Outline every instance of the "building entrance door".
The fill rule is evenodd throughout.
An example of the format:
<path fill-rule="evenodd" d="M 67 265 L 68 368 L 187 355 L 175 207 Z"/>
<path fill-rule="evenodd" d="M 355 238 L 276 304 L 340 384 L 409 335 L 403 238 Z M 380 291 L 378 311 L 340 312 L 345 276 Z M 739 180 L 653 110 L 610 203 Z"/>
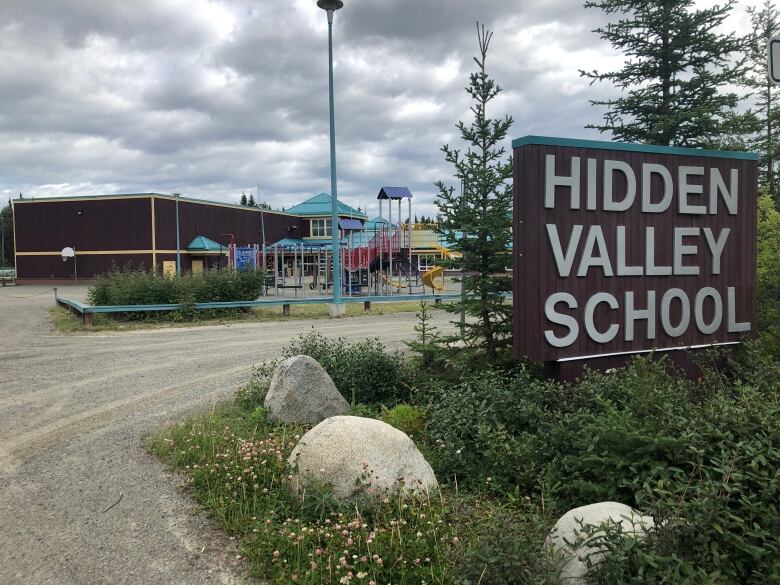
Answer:
<path fill-rule="evenodd" d="M 202 273 L 204 269 L 204 261 L 201 259 L 193 259 L 192 262 L 191 269 L 192 273 Z"/>

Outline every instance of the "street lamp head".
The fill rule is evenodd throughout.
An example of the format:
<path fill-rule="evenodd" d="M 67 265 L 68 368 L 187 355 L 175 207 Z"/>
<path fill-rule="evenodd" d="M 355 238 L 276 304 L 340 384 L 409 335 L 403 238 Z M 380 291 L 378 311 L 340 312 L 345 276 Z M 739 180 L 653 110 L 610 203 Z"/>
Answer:
<path fill-rule="evenodd" d="M 317 5 L 322 9 L 328 11 L 334 11 L 343 8 L 343 0 L 317 0 Z"/>

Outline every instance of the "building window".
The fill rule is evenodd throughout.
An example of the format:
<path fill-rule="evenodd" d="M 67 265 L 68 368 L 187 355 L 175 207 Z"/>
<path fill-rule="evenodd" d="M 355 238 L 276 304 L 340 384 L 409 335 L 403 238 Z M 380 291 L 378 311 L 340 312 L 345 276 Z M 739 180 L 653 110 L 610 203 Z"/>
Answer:
<path fill-rule="evenodd" d="M 435 267 L 436 263 L 436 254 L 420 254 L 418 257 L 418 266 L 420 271 L 425 271 Z"/>
<path fill-rule="evenodd" d="M 312 219 L 311 222 L 311 237 L 327 237 L 331 236 L 331 219 Z"/>

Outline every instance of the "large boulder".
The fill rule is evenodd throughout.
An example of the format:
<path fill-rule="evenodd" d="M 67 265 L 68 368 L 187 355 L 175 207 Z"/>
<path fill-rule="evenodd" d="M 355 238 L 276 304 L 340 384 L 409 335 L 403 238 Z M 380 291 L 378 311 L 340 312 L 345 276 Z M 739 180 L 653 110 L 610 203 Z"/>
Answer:
<path fill-rule="evenodd" d="M 438 486 L 433 470 L 410 438 L 403 432 L 379 420 L 352 416 L 335 416 L 325 420 L 305 434 L 293 451 L 289 459 L 290 466 L 298 466 L 291 486 L 297 491 L 311 484 L 331 486 L 335 497 L 346 499 L 360 491 L 380 495 L 395 493 L 399 490 L 416 493 L 423 493 Z"/>
<path fill-rule="evenodd" d="M 628 506 L 617 502 L 602 502 L 571 509 L 559 519 L 547 537 L 547 542 L 562 559 L 563 565 L 560 581 L 568 585 L 578 585 L 586 583 L 585 577 L 588 572 L 588 560 L 593 568 L 603 560 L 606 550 L 598 542 L 599 537 L 605 534 L 603 527 L 608 524 L 612 526 L 619 524 L 623 534 L 629 538 L 642 539 L 648 531 L 654 527 L 653 517 L 643 516 Z"/>
<path fill-rule="evenodd" d="M 339 392 L 329 375 L 315 359 L 305 355 L 298 355 L 286 359 L 279 364 L 274 373 L 264 403 L 265 408 L 269 410 L 269 419 L 286 423 L 318 423 L 329 417 L 346 413 L 349 409 L 349 404 Z"/>

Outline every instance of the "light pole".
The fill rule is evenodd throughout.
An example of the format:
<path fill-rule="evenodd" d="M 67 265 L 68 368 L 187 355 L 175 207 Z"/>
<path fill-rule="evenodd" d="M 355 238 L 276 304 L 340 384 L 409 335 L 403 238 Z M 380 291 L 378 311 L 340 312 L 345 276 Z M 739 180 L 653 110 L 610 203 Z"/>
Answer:
<path fill-rule="evenodd" d="M 328 29 L 329 85 L 330 146 L 331 188 L 331 220 L 333 284 L 333 301 L 330 308 L 331 316 L 343 316 L 345 312 L 345 307 L 341 299 L 341 270 L 338 221 L 337 184 L 335 138 L 335 126 L 333 76 L 333 62 L 332 27 L 334 12 L 343 7 L 343 0 L 318 0 L 316 5 L 327 12 Z"/>
<path fill-rule="evenodd" d="M 179 211 L 179 201 L 180 193 L 174 193 L 173 195 L 175 199 L 175 209 L 176 231 L 176 273 L 177 277 L 181 275 L 180 248 L 180 234 Z"/>

